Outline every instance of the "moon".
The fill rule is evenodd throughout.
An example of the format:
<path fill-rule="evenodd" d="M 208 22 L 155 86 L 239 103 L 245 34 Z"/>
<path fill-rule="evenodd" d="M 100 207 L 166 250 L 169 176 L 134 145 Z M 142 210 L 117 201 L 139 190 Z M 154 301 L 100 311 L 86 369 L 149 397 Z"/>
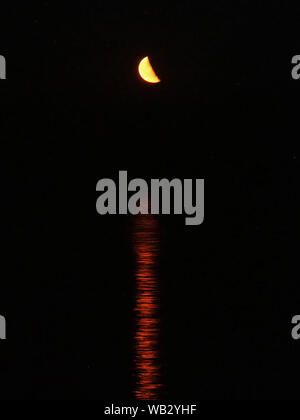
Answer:
<path fill-rule="evenodd" d="M 150 62 L 149 57 L 144 57 L 146 58 L 142 59 L 139 65 L 139 73 L 142 79 L 147 82 L 149 83 L 156 84 L 161 82 L 161 81 L 156 74 Z"/>

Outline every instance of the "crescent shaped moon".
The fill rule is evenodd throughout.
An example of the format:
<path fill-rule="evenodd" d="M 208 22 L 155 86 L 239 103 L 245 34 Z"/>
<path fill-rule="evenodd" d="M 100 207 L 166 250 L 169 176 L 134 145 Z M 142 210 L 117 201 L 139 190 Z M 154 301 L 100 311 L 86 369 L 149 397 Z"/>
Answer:
<path fill-rule="evenodd" d="M 147 82 L 153 84 L 160 83 L 161 81 L 156 74 L 150 62 L 149 57 L 146 57 L 140 62 L 139 67 L 139 73 L 142 79 Z"/>

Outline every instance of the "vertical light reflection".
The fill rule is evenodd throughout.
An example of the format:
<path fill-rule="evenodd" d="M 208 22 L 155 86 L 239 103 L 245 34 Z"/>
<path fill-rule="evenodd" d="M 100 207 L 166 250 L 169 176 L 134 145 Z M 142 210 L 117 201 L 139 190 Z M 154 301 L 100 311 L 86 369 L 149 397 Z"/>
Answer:
<path fill-rule="evenodd" d="M 135 338 L 135 363 L 136 383 L 134 394 L 137 399 L 146 400 L 156 400 L 160 398 L 162 387 L 161 366 L 160 343 L 160 318 L 159 314 L 160 298 L 158 270 L 160 247 L 160 239 L 158 222 L 156 218 L 150 215 L 136 217 L 134 223 L 134 236 L 133 240 L 136 256 L 136 293 L 135 316 L 136 323 Z"/>

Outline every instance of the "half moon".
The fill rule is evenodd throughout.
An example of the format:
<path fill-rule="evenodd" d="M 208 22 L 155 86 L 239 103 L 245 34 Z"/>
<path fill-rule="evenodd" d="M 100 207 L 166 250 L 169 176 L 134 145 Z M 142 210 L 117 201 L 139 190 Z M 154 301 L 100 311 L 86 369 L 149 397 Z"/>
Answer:
<path fill-rule="evenodd" d="M 160 83 L 161 81 L 158 77 L 154 71 L 150 62 L 149 57 L 146 57 L 140 62 L 139 67 L 139 73 L 142 79 L 147 82 L 150 83 L 154 84 L 156 83 Z"/>

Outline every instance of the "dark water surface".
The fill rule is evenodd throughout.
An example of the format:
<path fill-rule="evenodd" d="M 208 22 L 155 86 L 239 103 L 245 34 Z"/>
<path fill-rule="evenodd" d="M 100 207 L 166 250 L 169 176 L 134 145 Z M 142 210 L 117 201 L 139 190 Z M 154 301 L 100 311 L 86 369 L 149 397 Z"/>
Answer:
<path fill-rule="evenodd" d="M 133 232 L 132 241 L 136 259 L 136 266 L 135 275 L 136 285 L 135 308 L 134 306 L 135 316 L 134 347 L 134 366 L 136 382 L 133 393 L 137 399 L 150 400 L 156 400 L 160 398 L 163 387 L 162 379 L 161 354 L 161 343 L 160 339 L 161 329 L 161 321 L 159 312 L 160 306 L 160 281 L 159 272 L 160 250 L 160 235 L 158 221 L 153 215 L 136 217 L 133 226 Z"/>

